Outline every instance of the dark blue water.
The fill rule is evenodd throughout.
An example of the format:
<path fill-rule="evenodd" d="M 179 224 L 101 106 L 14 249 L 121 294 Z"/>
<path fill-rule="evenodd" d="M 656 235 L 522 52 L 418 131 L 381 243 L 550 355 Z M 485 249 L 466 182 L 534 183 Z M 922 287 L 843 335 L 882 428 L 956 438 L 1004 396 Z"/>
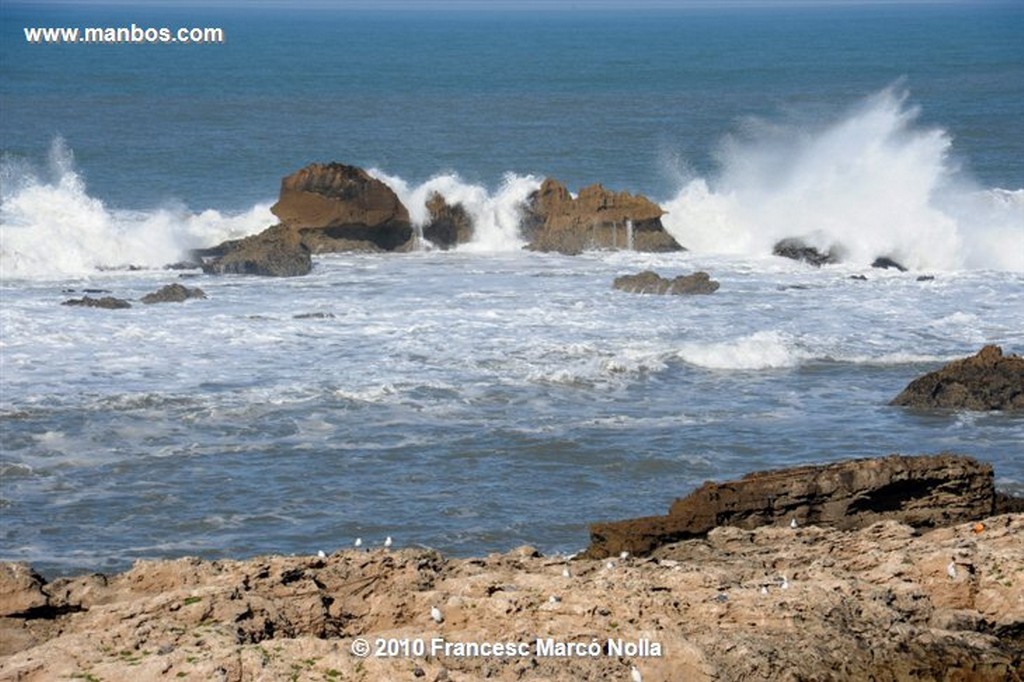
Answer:
<path fill-rule="evenodd" d="M 368 12 L 308 10 L 94 8 L 5 5 L 3 19 L 0 137 L 6 154 L 38 161 L 55 135 L 64 135 L 93 193 L 116 207 L 148 208 L 173 200 L 196 208 L 241 209 L 275 196 L 280 177 L 313 160 L 337 160 L 378 168 L 416 183 L 442 171 L 456 171 L 469 181 L 494 187 L 506 171 L 556 176 L 574 187 L 596 182 L 668 198 L 679 189 L 679 173 L 713 177 L 720 139 L 742 131 L 750 117 L 799 121 L 810 127 L 834 118 L 864 96 L 900 80 L 922 111 L 922 124 L 945 127 L 954 137 L 956 157 L 984 187 L 1024 187 L 1024 139 L 1019 126 L 1024 117 L 1024 5 L 967 3 L 949 5 L 598 12 Z M 223 45 L 28 45 L 21 28 L 36 25 L 131 25 L 147 26 L 220 26 L 228 37 Z"/>

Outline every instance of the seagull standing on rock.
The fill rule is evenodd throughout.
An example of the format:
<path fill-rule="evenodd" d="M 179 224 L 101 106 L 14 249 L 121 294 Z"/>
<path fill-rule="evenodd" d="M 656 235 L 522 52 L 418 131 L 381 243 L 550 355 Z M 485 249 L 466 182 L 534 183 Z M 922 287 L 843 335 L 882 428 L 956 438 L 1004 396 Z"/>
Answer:
<path fill-rule="evenodd" d="M 435 606 L 432 606 L 430 611 L 431 617 L 435 623 L 442 623 L 444 619 L 442 614 L 439 608 Z"/>
<path fill-rule="evenodd" d="M 355 548 L 358 549 L 362 546 L 362 539 L 361 537 L 357 537 L 353 543 Z"/>
<path fill-rule="evenodd" d="M 387 536 L 384 542 L 384 548 L 386 549 L 390 549 L 393 543 L 391 536 Z"/>
<path fill-rule="evenodd" d="M 947 569 L 947 574 L 950 578 L 955 580 L 957 576 L 956 564 L 954 559 L 948 564 Z"/>
<path fill-rule="evenodd" d="M 638 668 L 634 665 L 635 666 L 631 666 L 630 676 L 632 682 L 642 682 L 642 676 Z"/>
<path fill-rule="evenodd" d="M 794 529 L 798 528 L 798 523 L 795 517 L 791 520 L 790 527 Z"/>

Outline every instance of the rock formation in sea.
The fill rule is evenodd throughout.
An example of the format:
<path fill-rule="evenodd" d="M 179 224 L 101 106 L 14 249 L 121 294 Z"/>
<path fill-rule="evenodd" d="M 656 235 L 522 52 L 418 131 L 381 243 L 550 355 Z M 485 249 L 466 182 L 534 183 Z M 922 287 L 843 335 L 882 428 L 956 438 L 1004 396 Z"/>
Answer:
<path fill-rule="evenodd" d="M 624 192 L 613 192 L 599 185 L 592 185 L 581 189 L 575 200 L 565 185 L 549 177 L 530 197 L 524 211 L 522 233 L 528 244 L 527 248 L 538 251 L 554 251 L 572 255 L 595 249 L 629 249 L 650 252 L 678 251 L 683 249 L 665 229 L 660 220 L 665 211 L 645 197 Z"/>
<path fill-rule="evenodd" d="M 838 249 L 834 247 L 824 252 L 807 244 L 799 238 L 786 238 L 776 243 L 773 248 L 774 255 L 805 262 L 817 267 L 827 264 L 834 264 L 840 261 Z"/>
<path fill-rule="evenodd" d="M 473 237 L 474 229 L 472 218 L 461 204 L 450 205 L 441 194 L 436 192 L 431 195 L 426 204 L 429 214 L 429 221 L 423 228 L 423 237 L 437 247 L 446 250 L 471 241 Z"/>
<path fill-rule="evenodd" d="M 270 209 L 284 224 L 298 233 L 303 244 L 314 254 L 344 251 L 387 251 L 406 250 L 412 247 L 413 232 L 408 211 L 392 189 L 360 168 L 339 163 L 309 165 L 282 179 L 279 200 Z"/>
<path fill-rule="evenodd" d="M 127 309 L 132 307 L 130 303 L 126 300 L 108 296 L 96 298 L 87 295 L 80 299 L 69 299 L 63 302 L 62 305 L 80 307 L 87 307 L 107 309 Z"/>
<path fill-rule="evenodd" d="M 690 295 L 711 294 L 719 289 L 719 282 L 711 280 L 708 273 L 700 271 L 687 275 L 681 275 L 671 279 L 659 276 L 656 272 L 647 270 L 633 275 L 625 275 L 615 278 L 612 288 L 631 293 L 645 294 L 676 295 Z"/>
<path fill-rule="evenodd" d="M 1024 358 L 1014 354 L 1004 355 L 1000 347 L 988 344 L 975 355 L 951 362 L 940 369 L 913 380 L 890 404 L 920 408 L 940 408 L 982 411 L 994 410 L 1017 411 L 1024 410 Z"/>
<path fill-rule="evenodd" d="M 645 682 L 735 680 L 1020 681 L 1024 664 L 1024 514 L 986 515 L 946 527 L 922 529 L 885 514 L 871 486 L 851 496 L 879 503 L 875 522 L 850 531 L 823 525 L 785 523 L 750 529 L 721 525 L 695 538 L 661 546 L 650 556 L 598 559 L 543 556 L 530 547 L 476 558 L 448 558 L 430 549 L 349 549 L 298 556 L 209 561 L 192 558 L 137 562 L 129 571 L 47 580 L 24 563 L 0 563 L 0 679 L 30 682 L 71 679 L 123 682 L 154 679 L 225 680 L 548 680 L 553 682 L 629 679 L 634 667 Z M 971 507 L 948 488 L 941 498 L 961 509 Z M 787 496 L 787 474 L 774 479 L 779 496 Z"/>
<path fill-rule="evenodd" d="M 591 543 L 585 554 L 593 558 L 615 556 L 626 550 L 634 555 L 648 555 L 659 546 L 704 535 L 714 528 L 726 525 L 749 529 L 770 525 L 819 525 L 844 529 L 861 528 L 884 519 L 893 519 L 914 527 L 940 527 L 992 515 L 998 508 L 992 467 L 963 456 L 943 454 L 924 457 L 892 456 L 781 470 L 752 473 L 738 480 L 724 483 L 708 482 L 686 497 L 675 500 L 667 515 L 591 524 Z"/>
<path fill-rule="evenodd" d="M 286 225 L 280 224 L 271 227 L 258 234 L 241 239 L 225 242 L 213 248 L 194 252 L 194 256 L 200 260 L 204 272 L 211 274 L 240 274 L 284 277 L 306 275 L 312 270 L 312 262 L 309 248 L 303 243 L 297 231 Z"/>
<path fill-rule="evenodd" d="M 141 302 L 145 304 L 151 304 L 169 302 L 183 302 L 190 299 L 206 299 L 207 297 L 204 291 L 198 287 L 194 288 L 189 288 L 177 283 L 173 283 L 163 287 L 157 291 L 146 295 L 142 297 Z"/>

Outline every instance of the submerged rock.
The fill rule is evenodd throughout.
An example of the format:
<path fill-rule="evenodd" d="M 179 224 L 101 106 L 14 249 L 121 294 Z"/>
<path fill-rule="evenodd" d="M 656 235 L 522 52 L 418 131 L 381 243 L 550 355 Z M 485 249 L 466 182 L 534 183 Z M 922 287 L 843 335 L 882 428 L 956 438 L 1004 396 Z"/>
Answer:
<path fill-rule="evenodd" d="M 720 285 L 717 281 L 711 280 L 708 273 L 701 271 L 688 275 L 682 275 L 672 279 L 662 277 L 653 271 L 644 271 L 634 275 L 625 275 L 616 278 L 613 283 L 613 288 L 631 293 L 646 294 L 690 295 L 711 294 L 718 290 Z"/>
<path fill-rule="evenodd" d="M 940 527 L 986 517 L 997 509 L 992 467 L 964 456 L 944 455 L 914 457 L 895 455 L 880 458 L 853 460 L 822 466 L 811 466 L 752 473 L 736 481 L 705 484 L 685 498 L 675 500 L 667 515 L 591 524 L 591 543 L 585 555 L 592 558 L 616 556 L 625 550 L 634 555 L 645 555 L 664 544 L 706 535 L 713 527 L 728 526 L 750 529 L 766 525 L 811 524 L 847 529 L 863 527 L 889 518 L 915 527 Z"/>
<path fill-rule="evenodd" d="M 157 291 L 146 295 L 142 297 L 141 302 L 145 304 L 149 304 L 169 302 L 182 302 L 189 299 L 206 299 L 207 297 L 204 291 L 198 287 L 194 288 L 189 288 L 177 283 L 173 283 L 163 287 Z"/>
<path fill-rule="evenodd" d="M 87 307 L 107 309 L 127 309 L 132 307 L 130 303 L 126 300 L 110 296 L 106 296 L 99 298 L 94 298 L 87 295 L 80 299 L 70 299 L 63 302 L 62 305 L 69 306 Z"/>
<path fill-rule="evenodd" d="M 531 195 L 525 208 L 522 230 L 528 249 L 539 251 L 552 251 L 574 255 L 586 250 L 607 249 L 625 250 L 630 247 L 630 229 L 632 232 L 632 249 L 637 251 L 662 252 L 684 250 L 661 224 L 662 209 L 644 196 L 610 191 L 598 184 L 581 189 L 575 200 L 565 185 L 548 177 L 537 191 Z"/>
<path fill-rule="evenodd" d="M 976 355 L 949 363 L 941 369 L 927 374 L 913 381 L 895 398 L 891 401 L 889 405 L 925 408 L 945 408 L 981 411 L 996 410 L 1017 411 L 1024 410 L 1024 358 L 1017 355 L 1004 356 L 1000 347 L 989 345 L 981 349 Z"/>
<path fill-rule="evenodd" d="M 808 245 L 802 240 L 798 238 L 786 238 L 776 243 L 773 248 L 773 255 L 779 256 L 808 263 L 816 267 L 821 267 L 822 265 L 838 263 L 840 259 L 837 248 L 830 248 L 827 252 L 823 252 L 816 248 Z"/>

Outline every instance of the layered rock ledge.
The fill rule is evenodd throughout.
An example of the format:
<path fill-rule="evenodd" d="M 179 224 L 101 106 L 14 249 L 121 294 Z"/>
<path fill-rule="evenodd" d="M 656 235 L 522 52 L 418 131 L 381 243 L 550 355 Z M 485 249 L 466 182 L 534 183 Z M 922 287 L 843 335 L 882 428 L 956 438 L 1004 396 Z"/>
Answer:
<path fill-rule="evenodd" d="M 644 681 L 757 679 L 1020 680 L 1024 659 L 1024 513 L 991 514 L 942 528 L 920 528 L 922 501 L 953 508 L 943 522 L 984 510 L 986 493 L 967 481 L 986 478 L 985 467 L 976 463 L 961 490 L 937 481 L 929 497 L 898 492 L 923 486 L 919 479 L 865 502 L 856 529 L 803 524 L 712 528 L 698 537 L 658 546 L 648 557 L 618 556 L 612 559 L 545 557 L 530 548 L 480 558 L 450 559 L 428 549 L 340 551 L 324 556 L 260 557 L 244 561 L 140 561 L 127 573 L 46 580 L 24 564 L 0 564 L 0 680 L 100 679 L 115 682 L 144 679 L 299 680 L 629 680 L 634 667 Z M 776 499 L 799 499 L 786 479 L 806 480 L 799 469 L 775 473 Z M 894 459 L 855 461 L 872 491 L 870 483 Z M 903 458 L 906 471 L 940 471 L 943 458 Z M 846 467 L 831 471 L 840 479 L 857 475 Z M 472 655 L 471 647 L 483 645 L 491 653 Z"/>
<path fill-rule="evenodd" d="M 671 279 L 660 276 L 656 272 L 647 270 L 634 275 L 625 275 L 615 278 L 612 288 L 630 293 L 668 295 L 706 295 L 716 292 L 720 285 L 717 281 L 711 280 L 708 273 L 700 271 L 687 275 L 681 275 Z"/>
<path fill-rule="evenodd" d="M 976 355 L 952 362 L 911 382 L 890 404 L 920 408 L 940 408 L 982 411 L 996 410 L 1015 411 L 1024 410 L 1024 358 L 1014 354 L 1004 356 L 1001 347 L 989 345 L 981 349 Z"/>

